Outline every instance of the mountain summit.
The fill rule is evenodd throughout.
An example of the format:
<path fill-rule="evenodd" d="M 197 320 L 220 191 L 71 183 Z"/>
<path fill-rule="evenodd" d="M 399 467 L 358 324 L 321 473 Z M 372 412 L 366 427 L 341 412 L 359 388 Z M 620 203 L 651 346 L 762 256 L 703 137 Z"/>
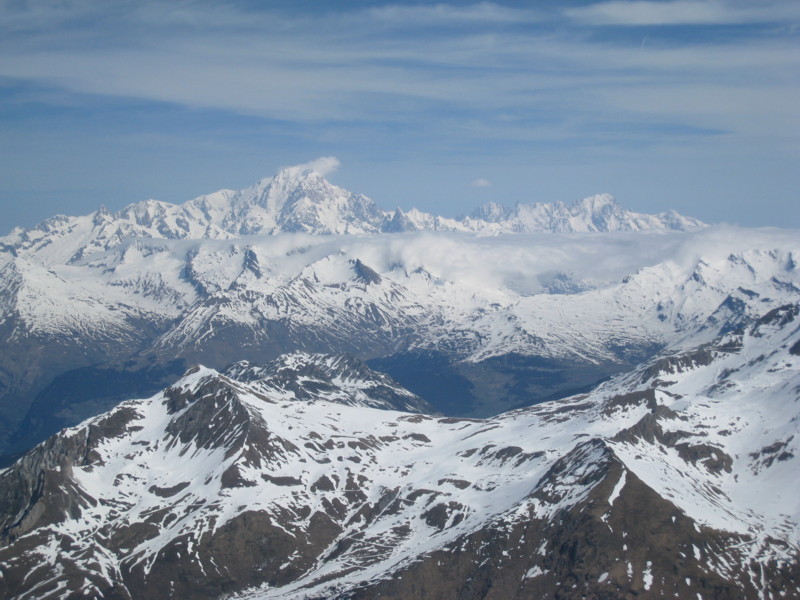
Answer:
<path fill-rule="evenodd" d="M 594 196 L 571 204 L 518 204 L 512 209 L 493 203 L 486 204 L 467 217 L 451 218 L 432 215 L 415 209 L 386 211 L 365 195 L 351 193 L 328 182 L 323 175 L 331 170 L 319 161 L 283 168 L 275 175 L 239 191 L 225 189 L 176 205 L 151 199 L 130 205 L 114 214 L 103 206 L 93 214 L 79 217 L 55 216 L 28 230 L 18 228 L 0 240 L 0 250 L 16 254 L 36 253 L 46 260 L 51 254 L 62 262 L 65 253 L 73 264 L 97 252 L 112 249 L 128 238 L 185 239 L 227 239 L 253 235 L 271 235 L 285 232 L 315 234 L 366 234 L 426 230 L 458 231 L 495 234 L 520 232 L 641 231 L 687 230 L 702 227 L 702 222 L 673 212 L 647 216 L 623 209 L 607 194 Z"/>
<path fill-rule="evenodd" d="M 683 216 L 673 211 L 652 215 L 637 213 L 622 208 L 610 194 L 600 194 L 568 204 L 561 202 L 549 203 L 517 204 L 512 210 L 493 202 L 482 205 L 468 218 L 462 221 L 476 230 L 488 229 L 497 231 L 532 232 L 546 231 L 553 232 L 582 232 L 687 230 L 702 227 L 703 223 L 695 219 Z"/>

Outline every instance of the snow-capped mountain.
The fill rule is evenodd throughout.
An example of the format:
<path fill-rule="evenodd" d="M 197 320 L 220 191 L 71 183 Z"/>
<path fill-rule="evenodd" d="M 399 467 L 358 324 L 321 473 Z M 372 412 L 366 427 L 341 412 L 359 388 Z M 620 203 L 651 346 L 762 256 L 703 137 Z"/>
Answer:
<path fill-rule="evenodd" d="M 331 184 L 310 164 L 284 168 L 273 177 L 263 179 L 251 187 L 239 191 L 223 190 L 176 205 L 154 200 L 141 201 L 113 214 L 104 207 L 92 214 L 79 217 L 55 216 L 28 230 L 18 228 L 0 239 L 0 262 L 9 256 L 33 256 L 46 263 L 76 263 L 94 254 L 114 248 L 131 238 L 176 239 L 228 239 L 254 235 L 272 235 L 280 233 L 353 234 L 423 230 L 464 231 L 480 233 L 599 231 L 656 231 L 696 229 L 705 225 L 700 221 L 671 212 L 658 215 L 646 215 L 624 210 L 608 195 L 599 195 L 571 204 L 519 204 L 511 210 L 492 203 L 478 209 L 472 217 L 450 218 L 434 216 L 417 210 L 385 212 L 372 200 L 362 195 L 354 194 Z"/>
<path fill-rule="evenodd" d="M 45 441 L 0 475 L 0 590 L 3 597 L 204 598 L 291 599 L 640 597 L 645 598 L 800 598 L 800 461 L 800 307 L 796 300 L 760 313 L 720 335 L 706 336 L 704 329 L 667 348 L 637 369 L 608 381 L 590 393 L 507 413 L 487 420 L 443 418 L 349 406 L 256 386 L 259 369 L 242 364 L 223 374 L 199 366 L 153 398 L 131 401 Z"/>
<path fill-rule="evenodd" d="M 222 372 L 272 397 L 287 400 L 324 400 L 350 405 L 413 412 L 436 413 L 436 409 L 424 400 L 404 388 L 385 374 L 373 370 L 360 360 L 350 355 L 309 354 L 303 351 L 283 355 L 265 365 L 256 365 L 247 361 L 240 361 L 228 366 Z M 133 394 L 146 395 L 173 382 L 186 368 L 187 361 L 181 359 L 159 362 L 151 354 L 141 359 L 101 363 L 76 369 L 57 376 L 34 399 L 24 418 L 11 437 L 9 447 L 16 449 L 25 449 L 61 429 L 106 411 Z"/>
<path fill-rule="evenodd" d="M 385 220 L 385 215 L 372 200 L 331 185 L 316 171 L 307 166 L 285 168 L 273 177 L 263 179 L 251 187 L 239 191 L 223 190 L 191 200 L 181 205 L 149 200 L 133 204 L 114 214 L 103 207 L 91 215 L 79 217 L 56 216 L 29 230 L 15 229 L 10 235 L 0 239 L 0 248 L 15 255 L 34 255 L 45 262 L 74 263 L 93 254 L 119 246 L 124 240 L 134 238 L 173 239 L 227 239 L 256 234 L 268 235 L 283 232 L 301 232 L 315 234 L 373 233 L 379 231 Z"/>
<path fill-rule="evenodd" d="M 517 235 L 494 237 L 457 233 L 414 232 L 390 236 L 315 236 L 299 234 L 243 238 L 235 240 L 133 240 L 73 262 L 43 264 L 30 255 L 10 257 L 2 268 L 0 388 L 8 432 L 17 427 L 31 406 L 45 406 L 37 398 L 57 376 L 67 388 L 90 377 L 82 369 L 112 364 L 163 365 L 179 359 L 220 369 L 241 359 L 262 363 L 290 351 L 352 354 L 361 359 L 380 359 L 380 367 L 449 415 L 482 416 L 582 389 L 614 373 L 628 369 L 667 344 L 701 327 L 713 338 L 722 328 L 794 298 L 800 285 L 796 260 L 800 247 L 794 232 L 708 228 L 693 232 Z M 452 372 L 428 376 L 423 365 L 437 360 Z M 154 390 L 137 386 L 128 393 Z"/>
<path fill-rule="evenodd" d="M 610 194 L 599 194 L 571 203 L 556 202 L 552 203 L 518 204 L 510 208 L 491 202 L 481 206 L 473 212 L 471 216 L 455 220 L 436 218 L 414 211 L 404 215 L 410 224 L 408 229 L 437 229 L 483 233 L 582 232 L 638 231 L 684 231 L 705 227 L 698 219 L 683 216 L 674 211 L 651 215 L 637 213 L 623 209 Z"/>
<path fill-rule="evenodd" d="M 0 473 L 0 598 L 220 598 L 259 599 L 464 598 L 800 598 L 800 430 L 800 238 L 795 231 L 710 227 L 676 214 L 642 215 L 623 210 L 606 195 L 571 204 L 485 205 L 469 217 L 448 220 L 415 210 L 384 212 L 369 199 L 332 186 L 312 165 L 288 168 L 246 190 L 217 192 L 178 206 L 152 201 L 82 217 L 58 217 L 0 240 L 0 452 L 27 451 Z"/>
<path fill-rule="evenodd" d="M 385 374 L 374 371 L 357 358 L 347 355 L 330 355 L 296 352 L 283 355 L 263 367 L 244 361 L 238 362 L 225 369 L 224 374 L 238 381 L 247 383 L 250 387 L 275 400 L 320 400 L 353 406 L 431 414 L 435 412 L 432 406 L 400 385 Z"/>

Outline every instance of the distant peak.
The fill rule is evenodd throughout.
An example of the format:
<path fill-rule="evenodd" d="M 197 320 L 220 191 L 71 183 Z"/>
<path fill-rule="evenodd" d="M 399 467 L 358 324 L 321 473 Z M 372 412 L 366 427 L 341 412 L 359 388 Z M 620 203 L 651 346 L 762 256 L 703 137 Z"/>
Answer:
<path fill-rule="evenodd" d="M 595 210 L 608 206 L 616 207 L 619 206 L 612 194 L 604 193 L 588 197 L 581 200 L 577 200 L 572 203 L 572 206 L 579 207 L 584 207 Z"/>
<path fill-rule="evenodd" d="M 113 219 L 113 215 L 107 208 L 105 205 L 101 205 L 98 209 L 94 214 L 92 220 L 94 226 L 99 226 Z"/>
<path fill-rule="evenodd" d="M 507 208 L 495 202 L 491 201 L 478 207 L 472 214 L 472 218 L 484 220 L 488 222 L 499 222 L 507 218 L 509 212 Z"/>

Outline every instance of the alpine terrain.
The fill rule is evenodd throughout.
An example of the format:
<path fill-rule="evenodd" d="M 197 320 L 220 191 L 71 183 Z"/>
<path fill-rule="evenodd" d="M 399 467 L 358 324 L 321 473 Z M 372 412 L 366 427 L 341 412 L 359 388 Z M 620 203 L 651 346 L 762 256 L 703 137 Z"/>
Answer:
<path fill-rule="evenodd" d="M 626 211 L 605 195 L 570 204 L 486 205 L 467 218 L 443 218 L 415 211 L 383 211 L 371 200 L 333 186 L 307 165 L 288 168 L 244 191 L 220 191 L 177 206 L 153 200 L 83 217 L 55 217 L 30 230 L 17 229 L 0 241 L 0 437 L 6 458 L 0 474 L 0 598 L 313 599 L 800 598 L 800 233 L 709 225 L 677 214 L 645 215 Z"/>
<path fill-rule="evenodd" d="M 55 216 L 31 230 L 16 229 L 0 241 L 0 435 L 0 452 L 18 452 L 62 428 L 104 411 L 128 396 L 153 394 L 197 361 L 220 370 L 235 360 L 270 361 L 289 351 L 351 353 L 393 374 L 449 415 L 484 416 L 586 387 L 646 356 L 663 341 L 655 331 L 642 336 L 607 329 L 605 322 L 584 325 L 604 330 L 581 349 L 561 331 L 542 331 L 533 306 L 553 295 L 595 290 L 628 273 L 629 263 L 611 273 L 580 272 L 586 254 L 605 253 L 607 242 L 588 232 L 673 232 L 686 229 L 702 231 L 701 222 L 671 213 L 654 217 L 625 211 L 604 195 L 570 205 L 521 205 L 509 210 L 493 204 L 482 207 L 473 218 L 447 219 L 418 213 L 401 228 L 394 213 L 383 212 L 373 201 L 333 186 L 309 166 L 291 167 L 240 192 L 225 190 L 177 206 L 149 200 L 112 213 L 103 208 L 85 217 Z M 548 257 L 553 235 L 541 237 L 541 232 L 585 232 L 579 253 Z M 518 233 L 493 243 L 490 236 L 523 231 L 534 237 L 524 243 Z M 468 256 L 472 264 L 442 263 L 459 255 Z M 435 366 L 440 377 L 429 379 L 422 365 Z M 631 242 L 614 237 L 615 253 Z M 517 256 L 507 269 L 496 270 L 510 255 Z M 570 327 L 563 319 L 546 327 Z M 680 238 L 661 237 L 658 246 Z M 407 231 L 389 237 L 380 231 Z M 429 389 L 431 380 L 445 389 Z"/>

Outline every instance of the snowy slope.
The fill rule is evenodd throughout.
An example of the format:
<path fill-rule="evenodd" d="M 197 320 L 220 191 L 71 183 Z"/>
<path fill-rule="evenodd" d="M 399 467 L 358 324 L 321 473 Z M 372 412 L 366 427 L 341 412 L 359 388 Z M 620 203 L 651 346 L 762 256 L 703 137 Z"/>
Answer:
<path fill-rule="evenodd" d="M 200 367 L 154 398 L 125 402 L 114 411 L 51 438 L 2 474 L 2 588 L 6 597 L 55 598 L 69 591 L 113 597 L 212 597 L 241 590 L 246 598 L 464 597 L 477 586 L 493 597 L 519 598 L 573 595 L 777 598 L 800 596 L 798 562 L 800 547 L 800 408 L 800 309 L 795 301 L 760 314 L 754 322 L 706 341 L 702 331 L 630 373 L 614 378 L 588 395 L 547 403 L 484 420 L 438 418 L 293 399 Z"/>
<path fill-rule="evenodd" d="M 225 369 L 224 374 L 235 380 L 248 383 L 250 387 L 275 400 L 321 400 L 353 406 L 431 414 L 435 411 L 428 403 L 405 389 L 385 374 L 374 371 L 357 358 L 347 355 L 330 355 L 296 352 L 284 355 L 264 366 L 258 366 L 246 361 L 237 362 Z"/>
<path fill-rule="evenodd" d="M 799 275 L 795 263 L 800 241 L 794 232 L 765 232 L 719 228 L 691 234 L 574 236 L 521 236 L 495 239 L 452 234 L 318 238 L 299 236 L 257 237 L 234 241 L 134 241 L 79 263 L 47 266 L 19 257 L 3 267 L 9 273 L 1 319 L 17 319 L 17 335 L 132 335 L 140 320 L 169 323 L 155 345 L 178 350 L 194 347 L 200 349 L 234 329 L 241 347 L 266 342 L 258 333 L 280 325 L 289 341 L 305 332 L 317 340 L 320 351 L 341 344 L 361 356 L 390 353 L 393 348 L 451 346 L 464 358 L 475 360 L 512 351 L 564 357 L 615 358 L 615 348 L 664 343 L 677 334 L 702 324 L 726 299 L 736 311 L 736 294 L 760 293 L 764 302 L 778 303 L 795 293 Z M 314 340 L 297 339 L 294 346 L 314 348 Z"/>
<path fill-rule="evenodd" d="M 239 360 L 263 362 L 290 351 L 348 353 L 363 359 L 398 356 L 413 352 L 435 352 L 451 361 L 481 364 L 513 354 L 597 368 L 597 379 L 637 363 L 663 346 L 701 328 L 710 338 L 726 327 L 795 298 L 800 282 L 796 261 L 800 240 L 795 232 L 712 227 L 693 232 L 548 234 L 489 237 L 462 233 L 416 232 L 393 235 L 316 236 L 301 234 L 251 237 L 233 240 L 128 240 L 109 250 L 66 264 L 43 264 L 31 255 L 13 257 L 5 264 L 0 309 L 0 340 L 6 350 L 0 358 L 0 378 L 4 417 L 21 420 L 38 392 L 60 374 L 91 365 L 152 356 L 163 364 L 179 358 L 220 368 Z M 453 414 L 490 414 L 521 404 L 523 397 L 493 409 L 490 404 L 503 401 L 498 394 L 480 407 Z M 543 390 L 543 397 L 559 392 L 556 376 L 554 386 Z"/>

